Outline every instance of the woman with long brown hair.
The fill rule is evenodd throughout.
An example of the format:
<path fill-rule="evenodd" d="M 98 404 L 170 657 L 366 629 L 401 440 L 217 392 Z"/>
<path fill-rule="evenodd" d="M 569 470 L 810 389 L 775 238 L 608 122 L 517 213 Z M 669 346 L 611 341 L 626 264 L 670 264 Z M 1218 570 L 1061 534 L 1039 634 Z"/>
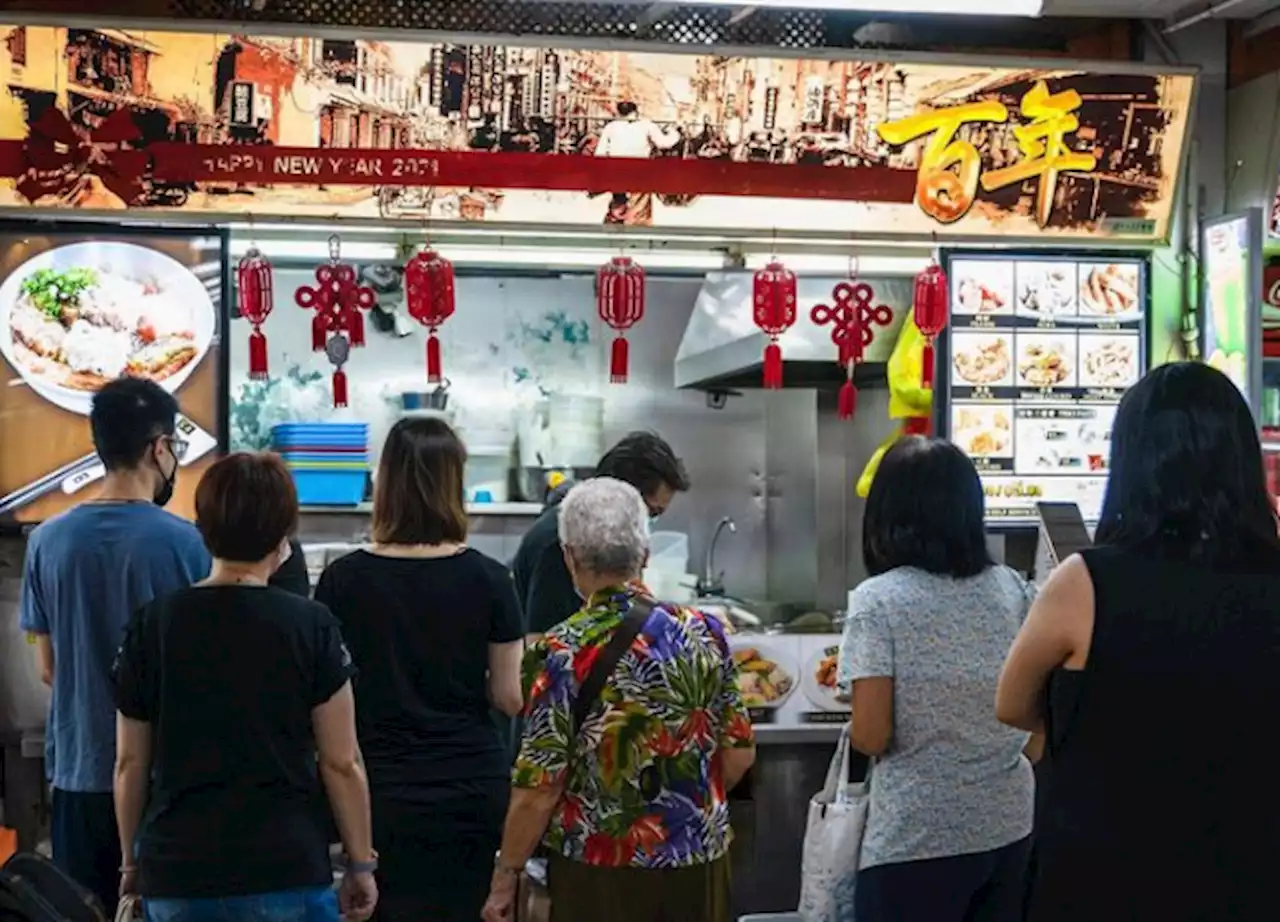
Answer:
<path fill-rule="evenodd" d="M 463 481 L 466 452 L 449 425 L 436 419 L 404 419 L 394 426 L 384 444 L 376 474 L 371 549 L 357 551 L 328 565 L 315 592 L 339 620 L 360 675 L 356 691 L 357 729 L 371 788 L 375 846 L 379 853 L 380 919 L 390 922 L 473 922 L 480 916 L 507 803 L 509 761 L 490 714 L 491 706 L 513 717 L 522 705 L 519 674 L 523 632 L 511 577 L 505 567 L 468 546 Z"/>

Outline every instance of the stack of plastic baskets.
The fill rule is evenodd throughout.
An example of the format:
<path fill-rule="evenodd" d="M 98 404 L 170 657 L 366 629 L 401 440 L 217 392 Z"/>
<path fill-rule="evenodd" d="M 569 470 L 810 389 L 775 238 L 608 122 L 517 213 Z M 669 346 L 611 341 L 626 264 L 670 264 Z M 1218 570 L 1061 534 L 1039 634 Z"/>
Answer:
<path fill-rule="evenodd" d="M 369 460 L 367 423 L 284 423 L 272 428 L 272 449 L 282 456 L 293 474 L 300 505 L 356 505 L 363 499 Z"/>

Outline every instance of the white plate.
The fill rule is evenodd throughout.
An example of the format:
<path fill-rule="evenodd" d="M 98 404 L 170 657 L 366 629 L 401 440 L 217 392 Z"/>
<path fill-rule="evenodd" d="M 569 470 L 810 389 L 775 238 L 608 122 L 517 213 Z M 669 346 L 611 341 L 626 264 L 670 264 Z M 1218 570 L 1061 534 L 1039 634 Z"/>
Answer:
<path fill-rule="evenodd" d="M 30 259 L 11 274 L 0 287 L 0 353 L 32 390 L 55 405 L 72 412 L 88 416 L 95 392 L 78 390 L 51 383 L 29 372 L 14 355 L 10 316 L 21 291 L 22 282 L 34 272 L 43 269 L 63 270 L 76 267 L 104 268 L 109 266 L 115 273 L 152 277 L 162 284 L 174 300 L 190 307 L 195 337 L 196 354 L 181 370 L 158 383 L 171 393 L 177 391 L 200 364 L 210 348 L 216 328 L 217 317 L 212 301 L 204 285 L 188 268 L 163 252 L 131 243 L 108 241 L 69 244 L 46 251 Z"/>
<path fill-rule="evenodd" d="M 802 670 L 801 683 L 805 696 L 813 706 L 821 710 L 833 712 L 846 711 L 850 709 L 850 702 L 842 697 L 834 690 L 819 684 L 817 677 L 818 665 L 829 655 L 839 656 L 839 644 L 832 644 L 819 650 L 810 656 Z"/>
<path fill-rule="evenodd" d="M 748 649 L 755 649 L 762 658 L 774 663 L 792 679 L 789 688 L 776 699 L 765 704 L 746 705 L 751 708 L 759 708 L 776 709 L 782 706 L 795 690 L 797 683 L 796 667 L 791 658 L 784 655 L 757 635 L 739 635 L 730 639 L 730 648 L 733 653 Z"/>

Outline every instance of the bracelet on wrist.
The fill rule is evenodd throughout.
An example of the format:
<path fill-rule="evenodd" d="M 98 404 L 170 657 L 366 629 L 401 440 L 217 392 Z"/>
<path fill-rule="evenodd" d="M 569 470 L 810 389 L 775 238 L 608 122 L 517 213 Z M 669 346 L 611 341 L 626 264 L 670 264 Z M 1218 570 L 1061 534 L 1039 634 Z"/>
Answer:
<path fill-rule="evenodd" d="M 373 852 L 371 858 L 365 861 L 357 861 L 347 858 L 346 869 L 347 873 L 360 874 L 373 874 L 378 868 L 378 856 L 376 852 Z"/>

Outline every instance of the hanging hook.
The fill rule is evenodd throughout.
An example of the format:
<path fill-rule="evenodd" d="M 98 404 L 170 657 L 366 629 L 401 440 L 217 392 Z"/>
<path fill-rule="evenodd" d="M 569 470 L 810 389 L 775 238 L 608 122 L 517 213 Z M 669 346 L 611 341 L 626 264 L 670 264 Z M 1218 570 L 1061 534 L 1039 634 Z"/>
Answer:
<path fill-rule="evenodd" d="M 332 234 L 328 239 L 328 245 L 330 258 L 330 262 L 336 265 L 340 260 L 340 253 L 341 241 L 338 234 Z"/>
<path fill-rule="evenodd" d="M 848 261 L 848 271 L 850 279 L 853 280 L 858 278 L 859 266 L 859 256 L 855 253 L 850 253 Z"/>

